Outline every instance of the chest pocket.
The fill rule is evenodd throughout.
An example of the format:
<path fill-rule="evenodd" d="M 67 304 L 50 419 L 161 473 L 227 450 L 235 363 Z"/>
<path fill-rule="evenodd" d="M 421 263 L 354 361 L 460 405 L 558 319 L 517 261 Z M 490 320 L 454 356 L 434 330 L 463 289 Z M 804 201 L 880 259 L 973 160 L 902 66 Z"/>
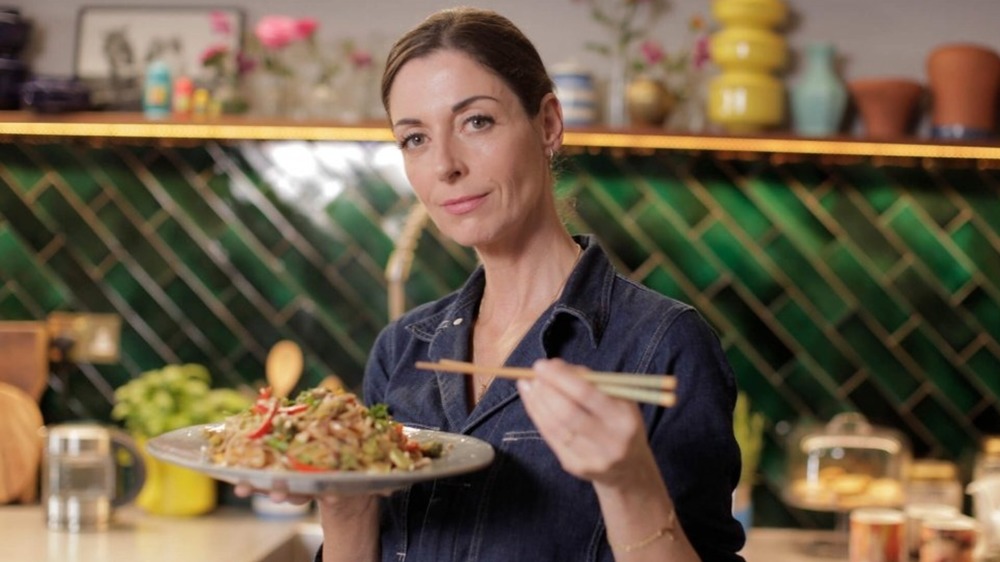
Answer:
<path fill-rule="evenodd" d="M 470 560 L 592 560 L 591 547 L 595 531 L 600 525 L 599 507 L 591 484 L 568 475 L 562 468 L 557 458 L 538 432 L 533 430 L 507 431 L 495 446 L 497 453 L 496 459 L 487 472 L 482 498 L 475 515 L 476 525 Z M 504 558 L 495 558 L 500 550 Z"/>

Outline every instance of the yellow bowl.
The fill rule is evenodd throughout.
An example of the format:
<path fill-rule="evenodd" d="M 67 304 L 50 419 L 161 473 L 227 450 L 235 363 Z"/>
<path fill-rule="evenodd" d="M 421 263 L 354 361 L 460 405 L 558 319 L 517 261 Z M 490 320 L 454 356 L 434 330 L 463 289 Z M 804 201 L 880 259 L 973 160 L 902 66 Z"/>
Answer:
<path fill-rule="evenodd" d="M 709 85 L 708 116 L 711 121 L 723 126 L 728 132 L 736 134 L 745 134 L 757 132 L 780 124 L 784 120 L 785 97 L 782 82 L 767 74 L 740 72 L 726 72 L 713 78 Z"/>
<path fill-rule="evenodd" d="M 725 26 L 762 27 L 774 27 L 783 23 L 787 17 L 787 6 L 780 0 L 717 0 L 713 3 L 712 10 L 713 17 Z"/>
<path fill-rule="evenodd" d="M 786 44 L 782 37 L 766 29 L 742 28 L 726 28 L 712 35 L 709 45 L 712 60 L 724 69 L 753 70 L 768 72 L 779 69 L 786 64 Z"/>

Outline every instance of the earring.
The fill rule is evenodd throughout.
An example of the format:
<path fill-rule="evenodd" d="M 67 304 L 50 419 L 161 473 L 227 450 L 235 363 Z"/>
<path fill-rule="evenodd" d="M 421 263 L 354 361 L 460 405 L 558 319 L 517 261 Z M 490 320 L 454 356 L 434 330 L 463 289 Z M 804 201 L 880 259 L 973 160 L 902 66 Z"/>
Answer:
<path fill-rule="evenodd" d="M 546 151 L 546 156 L 548 160 L 552 160 L 554 156 L 554 150 L 551 148 L 547 148 Z"/>

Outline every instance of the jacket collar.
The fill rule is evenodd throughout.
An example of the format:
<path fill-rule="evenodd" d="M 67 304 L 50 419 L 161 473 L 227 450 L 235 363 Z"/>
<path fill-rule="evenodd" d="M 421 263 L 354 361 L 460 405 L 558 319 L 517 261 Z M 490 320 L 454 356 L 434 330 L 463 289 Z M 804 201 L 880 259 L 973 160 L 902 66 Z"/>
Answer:
<path fill-rule="evenodd" d="M 552 357 L 546 336 L 549 327 L 563 314 L 575 319 L 586 329 L 592 346 L 596 348 L 603 337 L 610 313 L 610 303 L 615 271 L 603 250 L 592 236 L 582 235 L 573 237 L 583 250 L 559 298 L 528 332 L 508 358 L 506 365 L 528 367 L 539 357 Z M 485 273 L 481 266 L 476 268 L 448 306 L 431 315 L 415 319 L 404 327 L 416 338 L 428 342 L 428 360 L 434 362 L 444 359 L 468 361 L 470 354 L 471 332 L 485 286 Z M 469 428 L 491 412 L 516 397 L 516 386 L 512 380 L 497 379 L 471 414 L 466 409 L 466 387 L 464 378 L 447 373 L 437 373 L 437 379 L 451 427 Z"/>

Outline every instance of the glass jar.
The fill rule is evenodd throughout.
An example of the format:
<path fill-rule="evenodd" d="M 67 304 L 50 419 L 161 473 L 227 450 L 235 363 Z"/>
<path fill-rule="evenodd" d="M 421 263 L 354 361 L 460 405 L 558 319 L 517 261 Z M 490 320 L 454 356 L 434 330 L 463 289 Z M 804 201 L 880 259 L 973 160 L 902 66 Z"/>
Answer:
<path fill-rule="evenodd" d="M 908 505 L 929 504 L 947 505 L 961 510 L 964 496 L 963 487 L 959 479 L 957 466 L 954 462 L 932 459 L 918 459 L 911 464 L 906 485 L 906 501 Z"/>
<path fill-rule="evenodd" d="M 851 412 L 837 415 L 825 426 L 818 428 L 803 427 L 792 433 L 787 460 L 788 481 L 784 496 L 788 503 L 799 508 L 825 511 L 847 511 L 860 507 L 900 507 L 905 500 L 904 480 L 911 456 L 908 443 L 903 435 L 895 430 L 871 425 L 861 413 Z"/>

